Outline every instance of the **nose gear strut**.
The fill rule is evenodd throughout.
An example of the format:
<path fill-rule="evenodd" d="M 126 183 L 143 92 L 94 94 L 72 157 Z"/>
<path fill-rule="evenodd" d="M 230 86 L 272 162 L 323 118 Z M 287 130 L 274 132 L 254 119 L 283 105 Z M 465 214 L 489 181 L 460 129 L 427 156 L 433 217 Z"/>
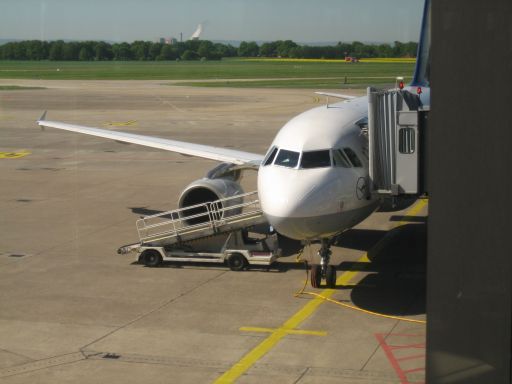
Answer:
<path fill-rule="evenodd" d="M 325 279 L 327 288 L 336 288 L 336 269 L 334 265 L 329 265 L 330 259 L 332 252 L 330 248 L 333 243 L 328 239 L 321 239 L 321 247 L 318 252 L 318 254 L 320 257 L 320 265 L 316 264 L 311 266 L 311 284 L 313 288 L 319 288 L 323 277 Z"/>

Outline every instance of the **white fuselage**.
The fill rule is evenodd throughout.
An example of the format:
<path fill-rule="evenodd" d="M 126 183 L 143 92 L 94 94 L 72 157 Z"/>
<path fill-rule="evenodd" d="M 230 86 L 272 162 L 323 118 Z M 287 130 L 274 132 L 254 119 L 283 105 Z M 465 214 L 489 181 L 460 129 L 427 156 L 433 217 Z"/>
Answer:
<path fill-rule="evenodd" d="M 301 240 L 311 240 L 331 237 L 359 223 L 372 213 L 378 205 L 378 201 L 371 196 L 369 188 L 368 153 L 368 141 L 360 126 L 367 117 L 368 106 L 366 96 L 347 101 L 315 108 L 305 112 L 292 119 L 279 131 L 259 169 L 258 176 L 258 190 L 263 211 L 272 226 L 280 233 L 291 238 Z"/>

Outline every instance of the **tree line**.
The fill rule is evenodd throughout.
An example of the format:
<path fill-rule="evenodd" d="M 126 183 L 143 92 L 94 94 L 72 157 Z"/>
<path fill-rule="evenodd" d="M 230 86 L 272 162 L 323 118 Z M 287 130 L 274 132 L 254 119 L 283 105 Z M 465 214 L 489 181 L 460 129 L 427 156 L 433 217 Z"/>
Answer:
<path fill-rule="evenodd" d="M 30 40 L 18 42 L 10 42 L 0 46 L 0 59 L 5 60 L 103 61 L 114 60 L 124 61 L 131 60 L 219 60 L 225 57 L 270 57 L 318 59 L 342 59 L 348 56 L 363 58 L 386 57 L 416 57 L 417 43 L 413 42 L 404 43 L 396 41 L 392 44 L 365 44 L 360 42 L 344 43 L 340 42 L 335 45 L 327 46 L 316 46 L 300 45 L 290 40 L 282 40 L 263 43 L 259 45 L 255 42 L 249 42 L 243 41 L 238 48 L 228 44 L 216 43 L 206 40 L 192 40 L 170 44 L 159 43 L 144 41 L 135 41 L 131 43 L 109 43 L 101 41 L 66 42 L 61 40 L 51 41 Z"/>

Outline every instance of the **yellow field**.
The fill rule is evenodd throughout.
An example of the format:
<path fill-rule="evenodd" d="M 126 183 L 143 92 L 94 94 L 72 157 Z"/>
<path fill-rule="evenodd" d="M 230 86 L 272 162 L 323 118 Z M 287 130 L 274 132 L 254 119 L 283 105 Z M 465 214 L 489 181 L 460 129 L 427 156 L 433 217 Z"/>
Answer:
<path fill-rule="evenodd" d="M 363 59 L 360 59 L 361 62 L 376 63 L 416 63 L 416 58 L 367 58 Z"/>
<path fill-rule="evenodd" d="M 343 59 L 309 59 L 287 58 L 244 58 L 239 61 L 245 61 L 252 62 L 250 61 L 269 62 L 296 62 L 319 63 L 351 63 L 346 61 Z M 359 62 L 376 63 L 415 63 L 417 58 L 367 58 L 365 59 L 360 59 Z"/>

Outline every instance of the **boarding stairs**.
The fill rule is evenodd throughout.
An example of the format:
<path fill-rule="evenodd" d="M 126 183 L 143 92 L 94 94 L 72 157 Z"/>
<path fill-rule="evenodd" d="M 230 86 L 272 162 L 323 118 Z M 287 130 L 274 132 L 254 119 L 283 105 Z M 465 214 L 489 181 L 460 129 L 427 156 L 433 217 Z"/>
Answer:
<path fill-rule="evenodd" d="M 260 207 L 257 191 L 251 192 L 209 202 L 186 207 L 140 218 L 136 223 L 139 239 L 139 243 L 124 246 L 118 249 L 118 253 L 125 253 L 142 246 L 167 246 L 240 230 L 267 222 Z"/>

